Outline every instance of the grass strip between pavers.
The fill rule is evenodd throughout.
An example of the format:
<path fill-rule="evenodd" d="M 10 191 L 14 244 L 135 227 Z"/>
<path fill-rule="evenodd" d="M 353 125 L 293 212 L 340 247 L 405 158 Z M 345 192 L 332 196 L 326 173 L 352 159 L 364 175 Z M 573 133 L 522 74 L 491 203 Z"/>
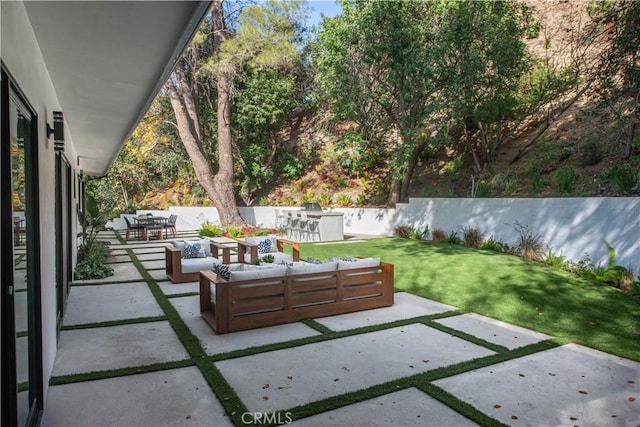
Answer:
<path fill-rule="evenodd" d="M 167 316 L 155 316 L 151 317 L 146 317 L 126 319 L 111 321 L 97 322 L 84 324 L 72 325 L 66 325 L 61 327 L 60 330 L 72 330 L 85 329 L 107 327 L 126 325 L 134 324 L 147 323 L 167 320 Z"/>
<path fill-rule="evenodd" d="M 185 292 L 183 293 L 169 294 L 165 296 L 169 299 L 178 298 L 195 296 L 199 296 L 199 292 L 194 292 Z"/>
<path fill-rule="evenodd" d="M 216 396 L 223 407 L 227 415 L 236 426 L 245 426 L 248 424 L 242 420 L 242 414 L 249 412 L 236 393 L 223 376 L 219 370 L 215 367 L 214 363 L 208 360 L 199 360 L 197 365 L 211 389 Z"/>
<path fill-rule="evenodd" d="M 53 386 L 73 383 L 99 380 L 154 372 L 194 366 L 196 365 L 196 361 L 192 359 L 183 359 L 185 360 L 164 362 L 140 366 L 89 372 L 84 373 L 54 376 L 50 378 L 49 385 Z"/>
<path fill-rule="evenodd" d="M 123 284 L 138 283 L 142 284 L 146 281 L 142 279 L 131 279 L 129 280 L 114 281 L 94 282 L 71 282 L 69 286 L 73 287 L 92 286 L 113 285 Z"/>

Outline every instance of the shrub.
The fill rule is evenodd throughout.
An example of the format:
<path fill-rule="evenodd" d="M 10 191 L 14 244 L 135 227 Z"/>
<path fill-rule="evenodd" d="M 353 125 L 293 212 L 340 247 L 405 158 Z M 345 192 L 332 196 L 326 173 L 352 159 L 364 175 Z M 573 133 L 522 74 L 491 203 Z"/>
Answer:
<path fill-rule="evenodd" d="M 544 186 L 544 185 L 541 174 L 538 170 L 533 171 L 530 175 L 529 174 L 530 180 L 527 187 L 530 192 L 535 193 L 539 193 L 543 190 Z"/>
<path fill-rule="evenodd" d="M 362 193 L 359 193 L 356 197 L 356 204 L 359 205 L 364 205 L 366 202 L 366 198 L 367 200 L 366 194 Z"/>
<path fill-rule="evenodd" d="M 582 276 L 595 281 L 617 287 L 620 287 L 623 275 L 627 275 L 627 270 L 625 267 L 617 265 L 615 260 L 616 256 L 616 250 L 606 241 L 604 242 L 607 247 L 609 253 L 607 266 L 594 266 L 587 257 L 588 263 L 581 273 Z"/>
<path fill-rule="evenodd" d="M 301 197 L 301 203 L 305 203 L 314 202 L 315 196 L 315 195 L 311 189 L 308 189 Z"/>
<path fill-rule="evenodd" d="M 594 165 L 599 164 L 603 157 L 603 152 L 601 144 L 595 135 L 588 141 L 580 146 L 579 147 L 578 152 L 579 164 L 582 166 Z"/>
<path fill-rule="evenodd" d="M 242 228 L 240 227 L 230 227 L 228 228 L 227 229 L 227 233 L 230 237 L 235 238 L 244 237 L 244 232 Z"/>
<path fill-rule="evenodd" d="M 536 261 L 540 260 L 544 246 L 545 246 L 541 235 L 533 233 L 529 228 L 529 226 L 524 226 L 516 222 L 514 226 L 515 231 L 518 233 L 519 237 L 515 244 L 515 250 L 516 254 L 527 260 Z"/>
<path fill-rule="evenodd" d="M 407 239 L 411 237 L 412 229 L 410 226 L 406 225 L 399 225 L 401 226 L 396 226 L 394 229 L 394 235 L 397 237 L 403 238 L 407 238 Z"/>
<path fill-rule="evenodd" d="M 547 246 L 547 251 L 542 254 L 541 258 L 543 263 L 552 267 L 561 269 L 566 270 L 570 270 L 565 256 L 560 254 L 554 254 L 551 248 Z"/>
<path fill-rule="evenodd" d="M 464 245 L 468 247 L 479 248 L 482 244 L 484 239 L 484 235 L 479 228 L 475 227 L 468 226 L 463 228 L 462 229 L 462 238 Z"/>
<path fill-rule="evenodd" d="M 490 236 L 479 248 L 483 250 L 488 250 L 500 253 L 505 253 L 509 251 L 508 245 L 498 240 L 495 240 L 493 236 Z"/>
<path fill-rule="evenodd" d="M 627 194 L 631 192 L 635 186 L 637 178 L 636 172 L 629 164 L 620 164 L 612 166 L 607 172 L 607 175 L 616 190 L 617 191 L 623 194 Z"/>
<path fill-rule="evenodd" d="M 330 206 L 332 201 L 332 197 L 330 193 L 324 192 L 319 196 L 318 201 L 319 202 L 321 206 L 326 207 Z"/>
<path fill-rule="evenodd" d="M 576 173 L 574 168 L 569 166 L 564 166 L 555 170 L 554 177 L 555 183 L 557 190 L 564 194 L 569 194 L 574 188 L 576 177 Z"/>
<path fill-rule="evenodd" d="M 443 242 L 451 244 L 460 245 L 464 244 L 463 243 L 462 239 L 459 237 L 457 231 L 451 231 L 443 241 Z"/>
<path fill-rule="evenodd" d="M 486 182 L 482 181 L 478 184 L 476 191 L 475 197 L 484 198 L 492 197 L 491 196 L 491 188 Z"/>
<path fill-rule="evenodd" d="M 284 201 L 285 206 L 293 206 L 295 203 L 295 199 L 291 196 L 287 196 Z"/>
<path fill-rule="evenodd" d="M 224 233 L 222 228 L 220 225 L 212 224 L 206 221 L 201 225 L 201 229 L 198 233 L 200 237 L 221 237 Z"/>
<path fill-rule="evenodd" d="M 421 230 L 416 228 L 412 229 L 410 234 L 410 238 L 414 239 L 419 240 L 425 239 L 428 235 L 429 231 L 429 226 L 427 225 Z"/>
<path fill-rule="evenodd" d="M 443 230 L 439 228 L 435 228 L 432 232 L 432 241 L 436 242 L 440 242 L 446 239 L 446 234 Z"/>
<path fill-rule="evenodd" d="M 343 207 L 346 207 L 351 205 L 352 203 L 352 198 L 345 194 L 339 194 L 337 200 L 338 204 Z"/>
<path fill-rule="evenodd" d="M 505 194 L 514 194 L 517 190 L 517 179 L 514 174 L 508 173 L 497 173 L 491 181 L 491 185 L 500 191 Z"/>

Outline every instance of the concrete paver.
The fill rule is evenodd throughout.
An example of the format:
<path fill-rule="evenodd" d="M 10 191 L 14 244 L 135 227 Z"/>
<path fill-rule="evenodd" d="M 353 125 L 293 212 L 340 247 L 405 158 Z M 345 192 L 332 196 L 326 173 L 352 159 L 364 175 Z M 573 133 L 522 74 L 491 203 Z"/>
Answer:
<path fill-rule="evenodd" d="M 469 427 L 478 425 L 435 399 L 415 388 L 410 388 L 327 412 L 292 422 L 290 426 L 297 426 L 337 427 L 352 426 L 384 427 L 392 426 L 421 426 L 456 427 Z"/>
<path fill-rule="evenodd" d="M 163 316 L 164 312 L 158 304 L 150 291 L 145 281 L 138 283 L 114 284 L 89 286 L 75 286 L 69 296 L 67 310 L 64 320 L 64 326 L 129 319 L 133 318 Z"/>
<path fill-rule="evenodd" d="M 322 318 L 313 319 L 334 331 L 342 331 L 360 327 L 376 325 L 390 322 L 449 311 L 457 309 L 455 307 L 443 304 L 423 298 L 404 292 L 397 292 L 394 296 L 394 306 L 358 312 Z"/>
<path fill-rule="evenodd" d="M 467 313 L 467 314 L 435 320 L 436 322 L 441 324 L 495 344 L 501 345 L 510 349 L 521 347 L 550 339 L 550 336 L 483 316 L 473 313 Z"/>
<path fill-rule="evenodd" d="M 175 284 L 169 281 L 159 282 L 158 284 L 164 294 L 168 296 L 170 295 L 186 293 L 191 292 L 199 292 L 199 282 L 193 282 L 179 283 Z"/>
<path fill-rule="evenodd" d="M 184 368 L 101 380 L 75 383 L 50 387 L 47 402 L 48 409 L 44 413 L 41 424 L 45 427 L 56 426 L 174 426 L 182 425 L 205 426 L 232 426 L 223 409 L 198 369 L 194 367 Z"/>
<path fill-rule="evenodd" d="M 640 363 L 634 362 L 574 344 L 570 344 L 440 380 L 433 383 L 487 414 L 506 424 L 520 426 L 564 425 L 597 426 L 640 426 Z"/>
<path fill-rule="evenodd" d="M 404 326 L 281 350 L 217 362 L 216 365 L 250 411 L 265 412 L 290 408 L 344 393 L 353 391 L 460 362 L 490 355 L 491 351 L 421 324 Z"/>
<path fill-rule="evenodd" d="M 133 263 L 116 263 L 108 265 L 114 270 L 114 275 L 112 276 L 101 279 L 93 279 L 80 281 L 76 281 L 84 284 L 108 282 L 110 283 L 120 281 L 131 281 L 135 280 L 138 281 L 142 280 L 142 276 Z"/>
<path fill-rule="evenodd" d="M 142 263 L 143 267 L 148 270 L 158 269 L 162 269 L 164 272 L 166 267 L 166 263 L 164 259 L 154 259 L 156 260 L 142 261 Z"/>
<path fill-rule="evenodd" d="M 64 330 L 60 333 L 59 347 L 54 364 L 53 375 L 55 376 L 147 365 L 162 362 L 183 360 L 188 358 L 188 354 L 178 339 L 173 330 L 167 321 L 155 322 L 86 329 Z"/>

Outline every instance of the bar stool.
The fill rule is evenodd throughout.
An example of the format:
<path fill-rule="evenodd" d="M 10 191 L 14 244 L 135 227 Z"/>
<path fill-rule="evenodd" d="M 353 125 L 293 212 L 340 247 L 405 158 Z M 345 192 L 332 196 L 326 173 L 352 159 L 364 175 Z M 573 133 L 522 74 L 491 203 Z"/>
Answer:
<path fill-rule="evenodd" d="M 289 212 L 288 215 L 289 225 L 287 229 L 287 236 L 290 238 L 295 238 L 297 233 L 298 233 L 298 229 L 299 219 L 297 215 L 294 216 L 293 213 Z"/>
<path fill-rule="evenodd" d="M 274 209 L 275 219 L 274 224 L 274 228 L 279 229 L 284 227 L 286 222 L 286 218 L 283 212 L 279 209 Z"/>
<path fill-rule="evenodd" d="M 298 240 L 301 241 L 308 241 L 309 236 L 307 226 L 309 220 L 307 216 L 307 213 L 303 212 L 299 215 L 297 230 L 298 234 Z"/>
<path fill-rule="evenodd" d="M 315 236 L 317 236 L 317 240 L 320 241 L 321 239 L 319 227 L 320 220 L 317 218 L 308 218 L 307 228 L 307 232 L 309 237 L 311 241 L 316 241 Z"/>

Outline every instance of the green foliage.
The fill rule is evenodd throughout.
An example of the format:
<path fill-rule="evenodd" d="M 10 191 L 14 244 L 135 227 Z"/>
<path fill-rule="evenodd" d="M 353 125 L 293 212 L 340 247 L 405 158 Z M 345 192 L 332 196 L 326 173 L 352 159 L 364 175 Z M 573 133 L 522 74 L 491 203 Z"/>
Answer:
<path fill-rule="evenodd" d="M 318 197 L 318 201 L 322 207 L 326 207 L 330 206 L 332 201 L 332 197 L 331 193 L 325 192 L 324 192 Z"/>
<path fill-rule="evenodd" d="M 533 193 L 539 193 L 543 190 L 544 186 L 544 181 L 543 183 L 542 177 L 539 171 L 536 170 L 529 174 L 529 181 L 527 185 L 528 190 Z"/>
<path fill-rule="evenodd" d="M 244 230 L 240 227 L 228 227 L 226 231 L 229 236 L 229 237 L 236 238 L 244 237 L 245 235 Z"/>
<path fill-rule="evenodd" d="M 539 261 L 545 246 L 542 236 L 531 231 L 528 225 L 525 226 L 516 221 L 513 227 L 518 235 L 518 238 L 514 246 L 515 253 L 525 259 L 532 261 Z"/>
<path fill-rule="evenodd" d="M 616 191 L 623 194 L 629 194 L 633 189 L 637 187 L 638 177 L 638 173 L 630 164 L 624 163 L 626 164 L 617 164 L 608 169 L 606 173 L 607 178 L 611 181 Z"/>
<path fill-rule="evenodd" d="M 480 229 L 476 227 L 468 226 L 462 228 L 462 239 L 465 246 L 470 247 L 476 248 L 480 248 L 483 243 L 484 239 L 484 235 Z"/>
<path fill-rule="evenodd" d="M 438 2 L 404 1 L 366 2 L 344 1 L 343 14 L 326 22 L 318 37 L 316 60 L 319 69 L 317 80 L 328 98 L 333 101 L 332 107 L 338 118 L 355 120 L 363 131 L 362 140 L 369 141 L 364 135 L 385 136 L 388 142 L 379 153 L 388 165 L 393 182 L 409 178 L 413 171 L 409 166 L 430 144 L 446 144 L 450 142 L 444 129 L 449 127 L 447 117 L 491 125 L 502 120 L 516 104 L 514 95 L 519 87 L 519 77 L 526 69 L 526 45 L 520 40 L 529 24 L 529 17 L 524 8 L 514 2 Z M 356 168 L 362 157 L 356 153 L 345 160 L 348 168 Z M 425 127 L 437 132 L 424 133 Z"/>
<path fill-rule="evenodd" d="M 485 250 L 501 253 L 506 253 L 510 250 L 509 246 L 505 243 L 495 239 L 492 235 L 484 241 L 480 247 L 480 249 Z"/>
<path fill-rule="evenodd" d="M 301 197 L 301 203 L 310 203 L 315 201 L 315 196 L 314 192 L 310 189 L 308 189 Z"/>
<path fill-rule="evenodd" d="M 102 260 L 92 258 L 88 258 L 77 264 L 74 270 L 74 280 L 102 279 L 114 275 L 114 270 Z"/>
<path fill-rule="evenodd" d="M 339 206 L 343 207 L 347 207 L 351 205 L 352 205 L 353 201 L 352 201 L 351 197 L 345 194 L 339 194 L 337 198 L 337 202 Z"/>
<path fill-rule="evenodd" d="M 563 166 L 554 171 L 554 179 L 555 185 L 557 190 L 563 194 L 568 194 L 572 192 L 575 186 L 575 182 L 577 178 L 577 175 L 574 168 L 570 166 Z"/>
<path fill-rule="evenodd" d="M 491 186 L 503 194 L 507 195 L 511 195 L 517 192 L 518 186 L 517 182 L 517 178 L 514 174 L 508 173 L 497 173 L 491 181 Z"/>
<path fill-rule="evenodd" d="M 201 228 L 198 233 L 200 237 L 219 237 L 223 236 L 224 232 L 223 228 L 219 225 L 210 223 L 209 221 L 205 221 L 201 226 Z"/>
<path fill-rule="evenodd" d="M 581 261 L 581 266 L 580 275 L 588 279 L 612 286 L 616 287 L 620 287 L 623 278 L 628 275 L 628 270 L 624 267 L 616 264 L 616 251 L 609 243 L 605 241 L 605 244 L 608 250 L 608 261 L 606 266 L 596 266 L 593 264 L 588 256 Z"/>
<path fill-rule="evenodd" d="M 578 152 L 579 158 L 579 162 L 581 166 L 595 165 L 599 163 L 603 159 L 604 154 L 601 143 L 595 134 L 590 140 L 579 146 Z"/>
<path fill-rule="evenodd" d="M 282 171 L 284 176 L 290 179 L 297 179 L 301 177 L 304 170 L 304 163 L 297 157 L 292 154 L 287 152 L 284 155 L 282 166 Z"/>
<path fill-rule="evenodd" d="M 453 244 L 458 245 L 463 245 L 464 243 L 462 239 L 458 236 L 458 232 L 456 231 L 451 231 L 442 241 L 445 243 Z"/>
<path fill-rule="evenodd" d="M 263 262 L 268 263 L 272 263 L 276 260 L 275 259 L 274 255 L 270 254 L 265 254 L 267 255 L 264 255 L 259 259 Z"/>
<path fill-rule="evenodd" d="M 564 270 L 570 270 L 569 265 L 565 256 L 561 254 L 555 254 L 550 247 L 547 247 L 547 251 L 541 255 L 541 259 L 543 263 L 552 267 Z"/>
<path fill-rule="evenodd" d="M 364 205 L 366 202 L 367 198 L 366 194 L 362 193 L 359 193 L 356 197 L 356 204 L 360 206 Z"/>
<path fill-rule="evenodd" d="M 353 176 L 358 176 L 367 170 L 371 170 L 376 166 L 380 160 L 380 154 L 379 145 L 375 143 L 377 141 L 370 141 L 364 134 L 364 132 L 347 132 L 342 137 L 340 141 L 336 144 L 335 153 L 341 167 L 349 174 Z"/>
<path fill-rule="evenodd" d="M 411 230 L 410 234 L 410 238 L 418 240 L 426 239 L 429 233 L 429 225 L 425 225 L 423 229 L 419 229 L 415 228 Z"/>

